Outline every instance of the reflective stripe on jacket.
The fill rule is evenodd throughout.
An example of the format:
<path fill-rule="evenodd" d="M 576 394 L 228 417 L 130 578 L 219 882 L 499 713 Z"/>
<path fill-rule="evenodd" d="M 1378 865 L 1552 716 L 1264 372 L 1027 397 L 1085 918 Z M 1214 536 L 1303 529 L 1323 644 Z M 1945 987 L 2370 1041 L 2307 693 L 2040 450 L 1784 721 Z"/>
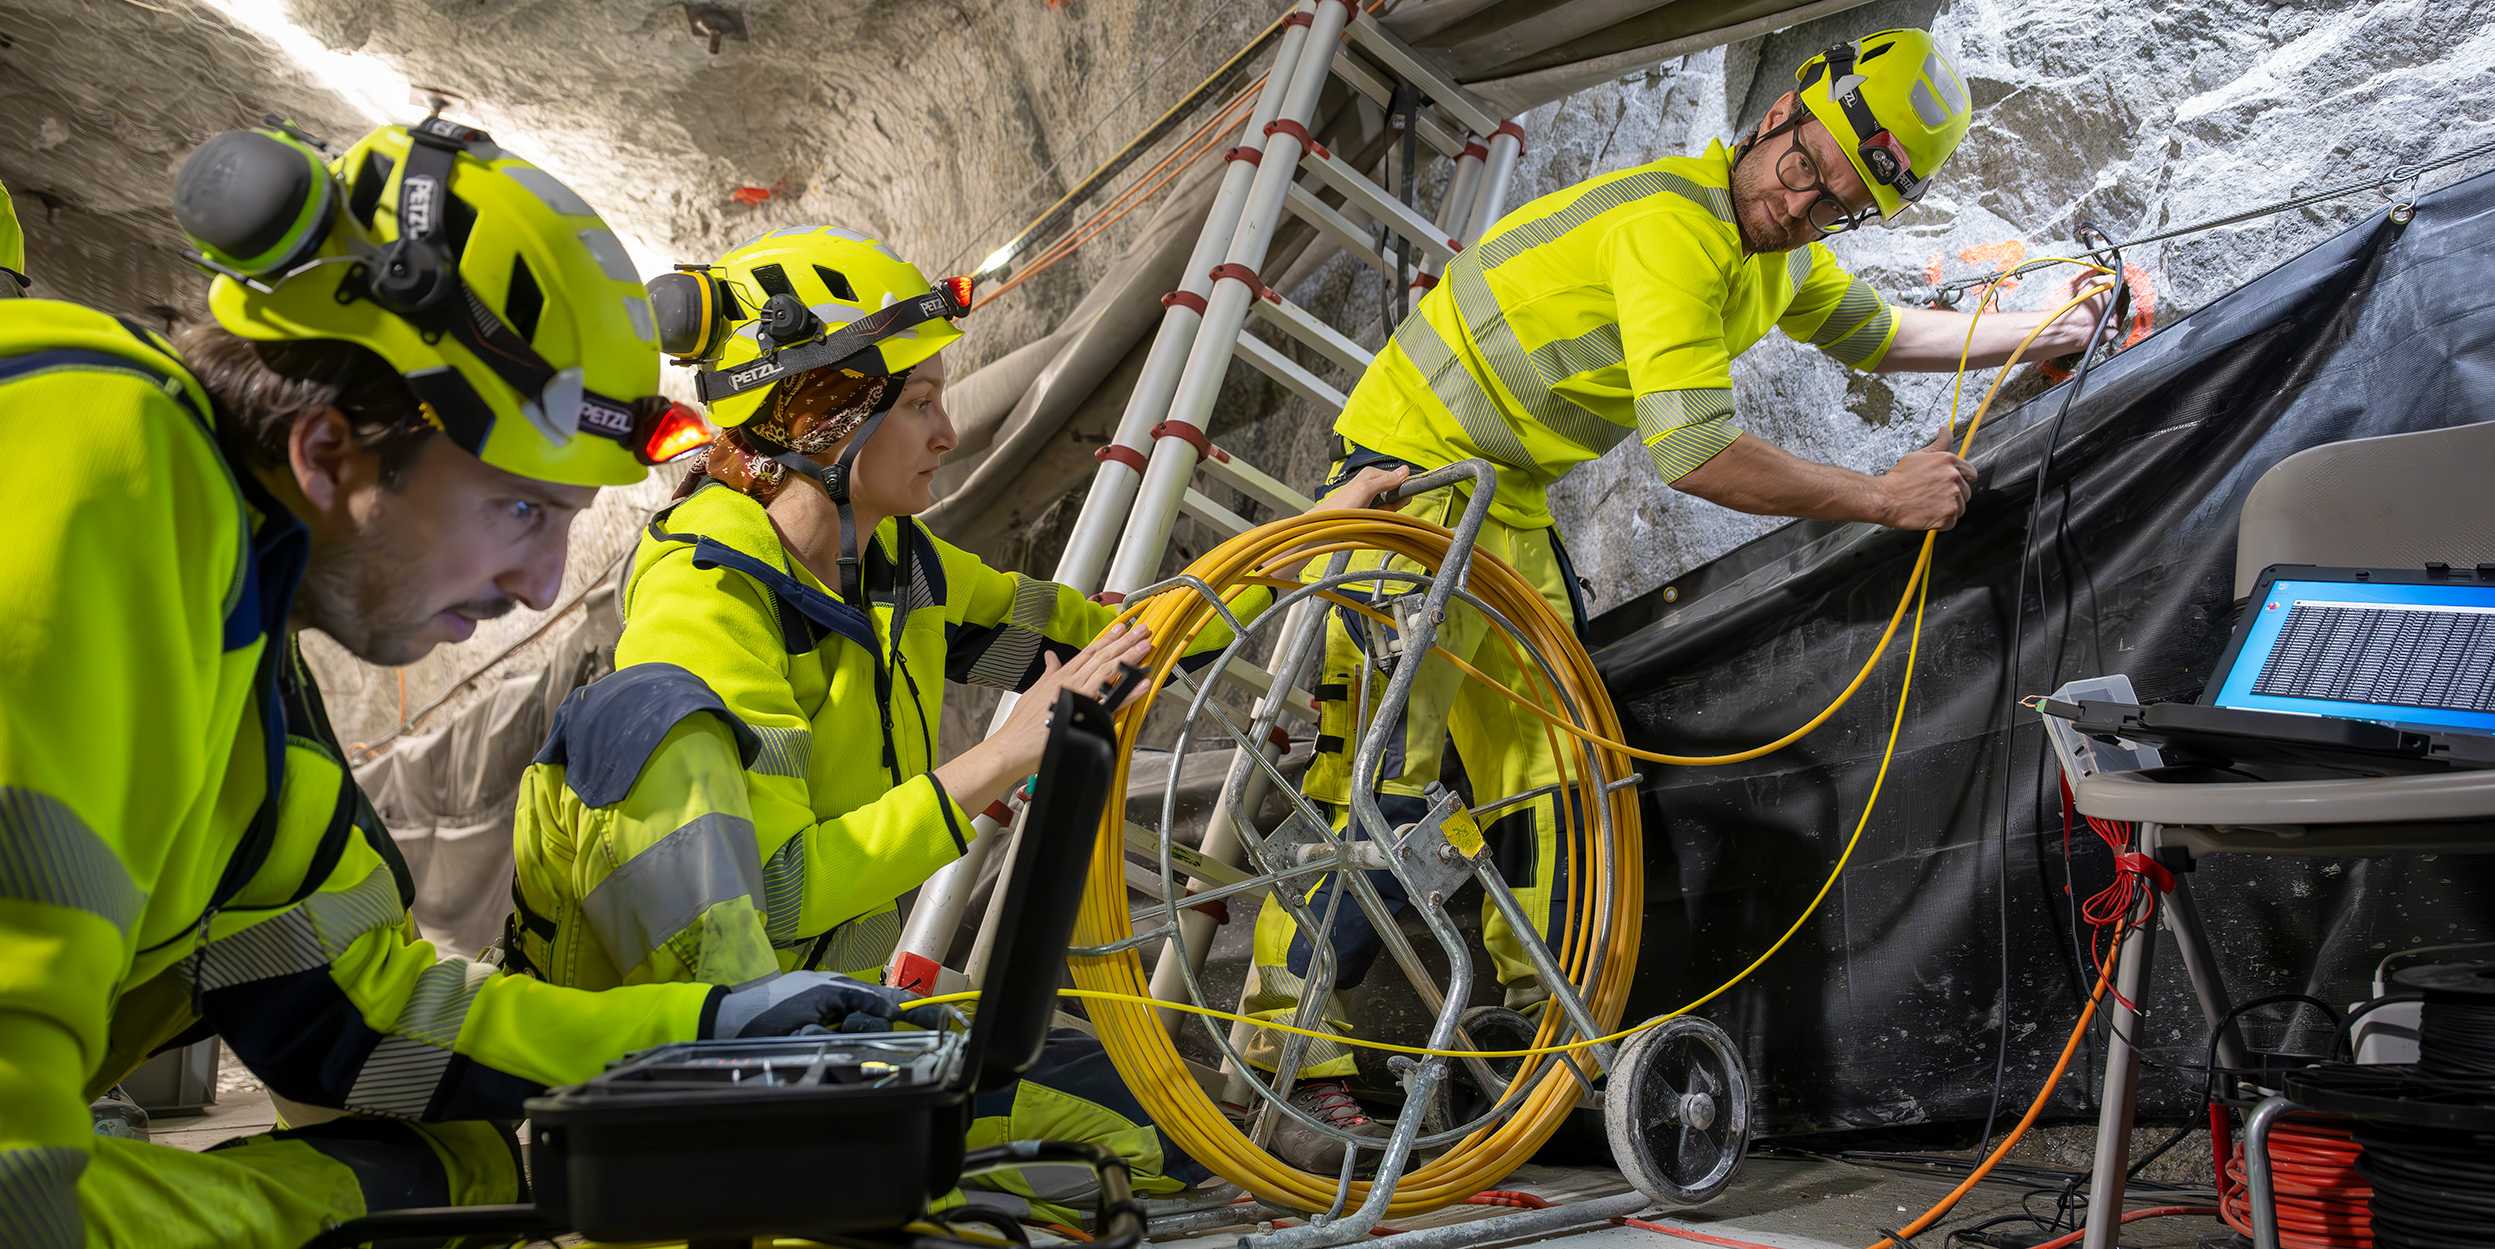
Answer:
<path fill-rule="evenodd" d="M 0 616 L 0 1243 L 16 1249 L 61 1249 L 85 1243 L 78 1203 L 145 1199 L 147 1146 L 96 1153 L 87 1102 L 163 1044 L 213 1032 L 274 1091 L 299 1101 L 401 1117 L 519 1117 L 524 1096 L 588 1077 L 625 1052 L 696 1036 L 709 994 L 697 985 L 598 995 L 559 990 L 436 953 L 412 934 L 405 869 L 348 774 L 285 624 L 304 549 L 301 528 L 218 451 L 207 398 L 162 338 L 99 313 L 50 300 L 0 303 L 0 423 L 14 451 L 0 460 L 0 484 L 18 521 L 0 559 L 11 608 Z"/>
<path fill-rule="evenodd" d="M 1697 157 L 1673 158 L 1601 175 L 1532 201 L 1502 217 L 1479 243 L 1459 253 L 1359 381 L 1335 427 L 1350 442 L 1431 467 L 1481 455 L 1500 467 L 1499 520 L 1523 528 L 1549 526 L 1545 489 L 1578 464 L 1596 458 L 1634 431 L 1666 482 L 1691 472 L 1736 439 L 1730 363 L 1776 326 L 1858 369 L 1876 368 L 1895 336 L 1895 313 L 1866 283 L 1847 274 L 1819 242 L 1784 254 L 1746 255 L 1734 222 L 1729 153 L 1719 142 Z"/>

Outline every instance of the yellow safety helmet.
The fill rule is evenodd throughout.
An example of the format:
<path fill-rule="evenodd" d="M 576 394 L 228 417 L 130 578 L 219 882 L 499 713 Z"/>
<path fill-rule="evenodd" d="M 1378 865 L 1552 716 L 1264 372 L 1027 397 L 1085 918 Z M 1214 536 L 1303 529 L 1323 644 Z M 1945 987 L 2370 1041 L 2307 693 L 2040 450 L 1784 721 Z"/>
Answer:
<path fill-rule="evenodd" d="M 1957 69 L 1924 29 L 1890 29 L 1837 45 L 1803 63 L 1796 71 L 1799 97 L 1806 108 L 1834 136 L 1870 192 L 1883 219 L 1892 219 L 1920 197 L 1966 133 L 1972 120 L 1971 98 Z"/>
<path fill-rule="evenodd" d="M 664 351 L 680 363 L 697 367 L 696 388 L 716 424 L 733 427 L 749 422 L 777 382 L 820 368 L 837 367 L 860 375 L 904 373 L 961 336 L 951 319 L 968 313 L 973 285 L 969 277 L 950 277 L 937 284 L 877 239 L 838 227 L 809 225 L 776 229 L 735 248 L 712 265 L 684 266 L 649 283 Z"/>
<path fill-rule="evenodd" d="M 31 285 L 27 271 L 23 231 L 14 209 L 12 199 L 4 183 L 0 185 L 0 278 L 11 281 L 11 288 L 5 293 L 14 295 Z"/>
<path fill-rule="evenodd" d="M 650 465 L 699 448 L 709 437 L 698 415 L 659 396 L 658 339 L 653 311 L 630 256 L 593 208 L 549 174 L 499 148 L 484 132 L 430 117 L 419 124 L 378 128 L 330 162 L 309 138 L 273 120 L 266 129 L 229 131 L 212 138 L 186 161 L 176 183 L 176 217 L 211 272 L 210 311 L 227 330 L 255 341 L 318 339 L 352 342 L 377 354 L 404 377 L 425 416 L 458 446 L 497 468 L 540 481 L 595 487 L 638 482 Z"/>

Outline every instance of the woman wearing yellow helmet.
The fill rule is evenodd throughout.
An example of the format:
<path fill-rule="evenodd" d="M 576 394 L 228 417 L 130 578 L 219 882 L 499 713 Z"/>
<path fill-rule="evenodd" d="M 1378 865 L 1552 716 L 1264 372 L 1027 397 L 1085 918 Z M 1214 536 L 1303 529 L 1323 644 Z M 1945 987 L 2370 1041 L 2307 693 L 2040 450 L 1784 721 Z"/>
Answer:
<path fill-rule="evenodd" d="M 895 900 L 966 851 L 975 812 L 993 809 L 1038 763 L 1056 687 L 1100 695 L 1153 645 L 1147 634 L 1110 628 L 1115 611 L 1054 583 L 993 569 L 911 518 L 933 502 L 933 476 L 957 437 L 943 406 L 944 356 L 970 299 L 966 278 L 935 285 L 879 241 L 834 227 L 784 228 L 651 284 L 666 350 L 698 368 L 697 386 L 721 430 L 671 505 L 652 520 L 627 573 L 616 674 L 575 695 L 521 788 L 511 964 L 560 983 L 588 986 L 678 979 L 731 983 L 786 967 L 880 975 L 900 933 Z M 1201 1174 L 1153 1131 L 1094 1045 L 1053 1047 L 1041 1080 L 987 1111 L 974 1133 L 1104 1141 L 1136 1163 L 1139 1191 L 1170 1191 Z M 947 679 L 1025 693 L 1012 715 L 983 742 L 941 761 L 935 746 Z M 1335 506 L 1363 505 L 1400 476 L 1366 474 L 1328 500 Z M 1227 635 L 1197 641 L 1208 660 Z"/>

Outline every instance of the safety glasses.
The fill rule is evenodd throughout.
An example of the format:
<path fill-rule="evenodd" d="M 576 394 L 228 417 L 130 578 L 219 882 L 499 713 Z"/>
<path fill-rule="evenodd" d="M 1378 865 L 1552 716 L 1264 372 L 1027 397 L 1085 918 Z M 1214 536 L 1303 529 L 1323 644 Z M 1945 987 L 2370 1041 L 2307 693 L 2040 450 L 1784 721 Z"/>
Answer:
<path fill-rule="evenodd" d="M 1791 191 L 1816 193 L 1806 216 L 1823 236 L 1857 228 L 1874 218 L 1877 212 L 1876 204 L 1857 210 L 1849 207 L 1827 187 L 1815 161 L 1802 143 L 1798 125 L 1793 131 L 1789 147 L 1776 158 L 1775 167 L 1779 182 Z"/>

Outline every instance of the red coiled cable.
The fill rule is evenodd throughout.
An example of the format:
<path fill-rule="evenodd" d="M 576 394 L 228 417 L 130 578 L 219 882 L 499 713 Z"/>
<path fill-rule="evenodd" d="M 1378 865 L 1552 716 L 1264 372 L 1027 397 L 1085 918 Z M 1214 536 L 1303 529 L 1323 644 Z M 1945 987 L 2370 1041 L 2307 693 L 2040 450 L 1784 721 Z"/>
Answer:
<path fill-rule="evenodd" d="M 2273 1125 L 2268 1142 L 2274 1199 L 2281 1249 L 2370 1249 L 2374 1244 L 2371 1210 L 2372 1187 L 2355 1169 L 2362 1150 L 2348 1129 L 2306 1119 L 2283 1117 Z M 2241 1143 L 2231 1151 L 2220 1196 L 2221 1217 L 2233 1231 L 2248 1237 L 2253 1235 L 2250 1193 Z"/>

